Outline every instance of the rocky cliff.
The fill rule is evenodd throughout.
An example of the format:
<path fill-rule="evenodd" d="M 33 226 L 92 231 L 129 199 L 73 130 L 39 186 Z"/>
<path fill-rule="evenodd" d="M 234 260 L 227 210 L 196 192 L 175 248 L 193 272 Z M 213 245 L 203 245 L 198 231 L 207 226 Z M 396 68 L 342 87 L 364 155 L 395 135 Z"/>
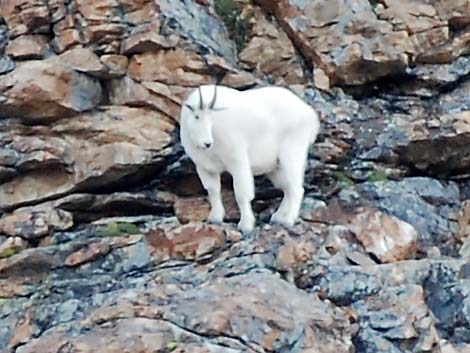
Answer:
<path fill-rule="evenodd" d="M 358 353 L 399 352 L 470 353 L 470 1 L 466 0 L 305 0 L 0 0 L 0 353 L 201 352 Z M 192 164 L 184 155 L 178 141 L 178 118 L 181 102 L 193 87 L 217 81 L 240 90 L 267 84 L 288 86 L 318 110 L 323 124 L 321 135 L 310 151 L 301 221 L 291 230 L 265 223 L 281 194 L 262 178 L 257 179 L 256 213 L 259 217 L 256 234 L 244 237 L 234 229 L 238 213 L 227 176 L 224 197 L 228 210 L 227 223 L 222 226 L 203 224 L 209 208 Z"/>

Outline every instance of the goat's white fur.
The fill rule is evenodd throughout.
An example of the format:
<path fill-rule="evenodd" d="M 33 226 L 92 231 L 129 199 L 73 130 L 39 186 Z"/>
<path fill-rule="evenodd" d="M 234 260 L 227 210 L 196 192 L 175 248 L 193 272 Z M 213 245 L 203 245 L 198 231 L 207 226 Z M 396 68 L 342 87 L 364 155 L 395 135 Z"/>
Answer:
<path fill-rule="evenodd" d="M 254 175 L 265 174 L 275 186 L 283 191 L 284 197 L 278 209 L 271 217 L 272 222 L 280 223 L 291 227 L 297 220 L 304 192 L 303 183 L 309 145 L 315 141 L 320 127 L 319 118 L 315 111 L 300 98 L 288 89 L 279 87 L 267 87 L 241 91 L 223 86 L 217 86 L 217 97 L 213 103 L 215 85 L 206 85 L 194 90 L 183 104 L 180 120 L 180 138 L 185 151 L 195 164 L 200 180 L 207 191 L 211 207 L 208 222 L 222 223 L 225 212 L 221 197 L 221 189 L 220 174 L 226 171 L 232 175 L 235 195 L 241 216 L 237 227 L 243 232 L 249 232 L 253 230 L 255 223 L 251 202 L 254 198 Z M 201 109 L 201 94 L 203 105 Z"/>

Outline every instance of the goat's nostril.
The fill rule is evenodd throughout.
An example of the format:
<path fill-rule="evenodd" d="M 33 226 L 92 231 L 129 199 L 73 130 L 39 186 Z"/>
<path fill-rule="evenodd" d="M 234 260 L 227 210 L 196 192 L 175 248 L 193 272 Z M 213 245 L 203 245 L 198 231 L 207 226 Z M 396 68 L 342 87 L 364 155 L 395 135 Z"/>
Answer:
<path fill-rule="evenodd" d="M 213 143 L 209 143 L 208 142 L 204 143 L 204 144 L 206 148 L 210 148 L 212 144 Z"/>

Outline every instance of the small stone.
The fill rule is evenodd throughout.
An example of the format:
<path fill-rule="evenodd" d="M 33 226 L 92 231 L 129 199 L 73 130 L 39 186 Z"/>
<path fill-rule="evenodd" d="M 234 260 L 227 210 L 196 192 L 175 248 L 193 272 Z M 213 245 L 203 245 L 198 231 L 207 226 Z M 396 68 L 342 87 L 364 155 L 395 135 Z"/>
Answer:
<path fill-rule="evenodd" d="M 278 268 L 283 271 L 292 270 L 296 269 L 303 263 L 305 263 L 312 258 L 316 251 L 314 244 L 308 241 L 300 241 L 292 240 L 287 242 L 279 249 L 276 260 Z"/>
<path fill-rule="evenodd" d="M 107 68 L 100 60 L 100 59 L 94 52 L 91 48 L 84 48 L 76 47 L 65 52 L 61 54 L 58 58 L 59 62 L 64 63 L 72 67 L 74 70 L 85 73 L 92 76 L 102 77 L 107 72 Z"/>
<path fill-rule="evenodd" d="M 38 35 L 23 35 L 16 38 L 9 43 L 5 51 L 6 54 L 10 56 L 16 60 L 24 60 L 41 59 L 45 57 L 47 53 L 48 49 L 48 39 L 46 36 Z"/>
<path fill-rule="evenodd" d="M 74 28 L 68 28 L 70 29 L 65 29 L 58 32 L 54 38 L 51 43 L 56 53 L 62 53 L 74 47 L 82 44 L 82 39 L 78 30 Z"/>
<path fill-rule="evenodd" d="M 323 90 L 329 90 L 330 86 L 330 79 L 322 69 L 317 68 L 313 70 L 314 79 L 314 83 L 317 88 Z"/>
<path fill-rule="evenodd" d="M 117 78 L 125 75 L 127 71 L 128 61 L 128 57 L 121 55 L 109 54 L 111 55 L 104 55 L 100 57 L 101 62 L 107 67 L 107 75 L 111 78 Z"/>
<path fill-rule="evenodd" d="M 87 245 L 83 248 L 71 254 L 67 257 L 65 261 L 65 265 L 71 267 L 79 266 L 85 263 L 91 262 L 102 256 L 105 256 L 111 249 L 111 248 L 108 242 L 103 241 L 98 243 L 92 243 Z"/>

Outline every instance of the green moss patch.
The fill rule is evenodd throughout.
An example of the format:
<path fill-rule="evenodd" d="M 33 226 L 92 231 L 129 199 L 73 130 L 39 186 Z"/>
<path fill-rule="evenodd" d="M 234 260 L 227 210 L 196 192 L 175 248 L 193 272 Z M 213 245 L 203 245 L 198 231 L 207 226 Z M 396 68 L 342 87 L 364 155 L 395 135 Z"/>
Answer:
<path fill-rule="evenodd" d="M 228 31 L 230 37 L 234 42 L 239 53 L 245 47 L 248 37 L 248 21 L 241 18 L 241 12 L 234 0 L 215 0 L 215 10 L 218 15 L 224 23 Z"/>
<path fill-rule="evenodd" d="M 113 222 L 108 224 L 103 228 L 97 229 L 97 235 L 101 237 L 111 237 L 127 235 L 141 233 L 138 227 L 132 223 L 124 222 Z"/>
<path fill-rule="evenodd" d="M 7 258 L 15 255 L 19 253 L 23 250 L 23 248 L 16 246 L 12 246 L 14 247 L 7 248 L 1 251 L 0 254 L 0 259 Z"/>

